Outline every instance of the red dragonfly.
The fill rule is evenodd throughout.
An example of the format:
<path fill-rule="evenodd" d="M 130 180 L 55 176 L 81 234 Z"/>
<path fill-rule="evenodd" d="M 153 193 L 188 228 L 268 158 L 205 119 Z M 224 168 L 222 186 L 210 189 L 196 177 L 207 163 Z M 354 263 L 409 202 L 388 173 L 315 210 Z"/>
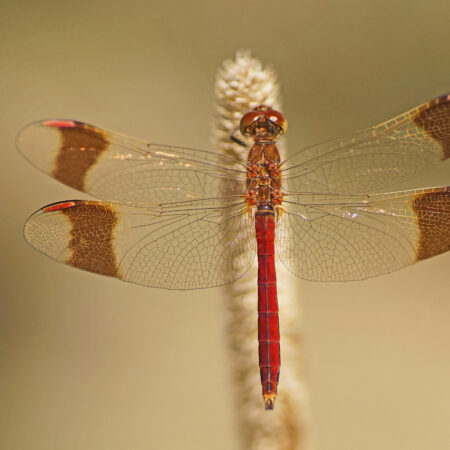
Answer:
<path fill-rule="evenodd" d="M 280 366 L 278 310 L 274 256 L 275 248 L 280 259 L 294 275 L 307 280 L 324 281 L 360 280 L 388 273 L 450 249 L 450 186 L 382 193 L 385 188 L 413 177 L 450 157 L 450 95 L 446 95 L 411 110 L 377 126 L 356 132 L 349 136 L 306 148 L 281 162 L 275 140 L 286 131 L 287 123 L 281 113 L 262 105 L 243 115 L 240 125 L 241 134 L 254 139 L 245 164 L 222 154 L 201 150 L 152 144 L 73 120 L 47 120 L 31 123 L 18 136 L 18 148 L 33 165 L 65 184 L 106 201 L 72 200 L 45 206 L 31 216 L 25 225 L 25 237 L 32 246 L 54 259 L 81 269 L 152 287 L 171 289 L 193 289 L 217 286 L 233 282 L 245 274 L 257 255 L 258 259 L 258 317 L 259 363 L 265 409 L 274 409 Z"/>

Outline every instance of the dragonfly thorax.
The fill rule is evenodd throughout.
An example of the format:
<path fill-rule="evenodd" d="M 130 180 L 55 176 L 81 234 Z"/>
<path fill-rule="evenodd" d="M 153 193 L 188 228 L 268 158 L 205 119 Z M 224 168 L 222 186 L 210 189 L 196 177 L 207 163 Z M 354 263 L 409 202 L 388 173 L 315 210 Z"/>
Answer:
<path fill-rule="evenodd" d="M 271 142 L 256 141 L 250 150 L 248 158 L 247 183 L 248 192 L 247 197 L 247 202 L 251 205 L 255 205 L 259 208 L 264 206 L 268 206 L 272 207 L 276 204 L 280 204 L 282 199 L 281 188 L 281 181 L 279 167 L 280 159 L 278 151 L 275 143 Z"/>

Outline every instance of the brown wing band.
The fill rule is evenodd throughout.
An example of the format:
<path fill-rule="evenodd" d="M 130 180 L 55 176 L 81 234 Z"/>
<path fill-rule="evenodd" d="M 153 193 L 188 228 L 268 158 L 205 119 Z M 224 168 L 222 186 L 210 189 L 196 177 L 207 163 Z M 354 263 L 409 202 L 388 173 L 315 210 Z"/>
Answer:
<path fill-rule="evenodd" d="M 443 253 L 450 250 L 450 187 L 436 189 L 436 191 L 428 192 L 418 195 L 413 201 L 413 210 L 415 211 L 419 232 L 418 246 L 416 260 L 422 260 Z"/>
<path fill-rule="evenodd" d="M 111 206 L 104 204 L 99 205 L 91 202 L 82 202 L 75 202 L 75 206 L 62 209 L 60 210 L 69 220 L 72 226 L 70 234 L 71 238 L 68 247 L 71 251 L 71 257 L 66 262 L 75 267 L 88 271 L 105 275 L 121 278 L 118 270 L 116 254 L 113 247 L 114 239 L 114 231 L 118 221 L 117 214 Z"/>
<path fill-rule="evenodd" d="M 88 170 L 95 165 L 101 153 L 108 148 L 108 142 L 105 135 L 98 129 L 92 126 L 75 121 L 75 127 L 60 127 L 59 130 L 61 137 L 61 144 L 52 176 L 65 184 L 78 190 L 85 191 L 85 181 Z"/>
<path fill-rule="evenodd" d="M 444 160 L 450 157 L 450 95 L 446 95 L 438 98 L 432 101 L 420 108 L 416 115 L 412 118 L 416 126 L 423 130 L 442 147 L 443 155 L 442 159 Z"/>

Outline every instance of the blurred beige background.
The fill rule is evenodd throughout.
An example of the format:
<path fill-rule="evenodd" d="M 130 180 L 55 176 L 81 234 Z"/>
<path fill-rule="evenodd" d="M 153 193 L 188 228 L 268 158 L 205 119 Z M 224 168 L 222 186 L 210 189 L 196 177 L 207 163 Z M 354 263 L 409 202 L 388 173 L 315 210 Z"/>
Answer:
<path fill-rule="evenodd" d="M 208 148 L 215 74 L 222 61 L 233 56 L 237 48 L 252 48 L 253 54 L 276 68 L 282 81 L 285 110 L 289 123 L 288 144 L 290 151 L 380 122 L 450 90 L 450 3 L 439 0 L 425 2 L 392 0 L 369 1 L 189 1 L 81 2 L 3 0 L 0 17 L 0 107 L 1 173 L 0 388 L 0 448 L 9 450 L 236 449 L 239 441 L 233 416 L 233 393 L 225 344 L 226 315 L 221 289 L 181 292 L 149 289 L 82 272 L 54 262 L 32 250 L 22 239 L 23 222 L 34 210 L 53 201 L 84 197 L 38 172 L 17 154 L 13 140 L 20 128 L 32 120 L 49 117 L 75 118 L 156 142 Z M 391 275 L 359 283 L 317 284 L 298 281 L 296 294 L 303 310 L 304 363 L 311 401 L 314 441 L 319 450 L 414 450 L 450 448 L 450 255 L 446 254 Z M 416 187 L 450 183 L 450 164 L 413 183 Z"/>

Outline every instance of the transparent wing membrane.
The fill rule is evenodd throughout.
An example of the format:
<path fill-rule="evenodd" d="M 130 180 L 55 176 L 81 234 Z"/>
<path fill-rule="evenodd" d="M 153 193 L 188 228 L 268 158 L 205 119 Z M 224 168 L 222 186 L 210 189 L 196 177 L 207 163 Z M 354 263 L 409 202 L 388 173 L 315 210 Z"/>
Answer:
<path fill-rule="evenodd" d="M 301 278 L 316 281 L 340 281 L 359 280 L 377 276 L 394 271 L 418 261 L 444 252 L 450 249 L 450 188 L 444 187 L 370 195 L 323 195 L 295 194 L 287 196 L 284 209 L 277 222 L 276 247 L 280 259 L 292 273 Z"/>
<path fill-rule="evenodd" d="M 241 203 L 219 209 L 212 204 L 191 205 L 181 209 L 170 207 L 138 207 L 125 204 L 88 201 L 73 201 L 44 207 L 30 217 L 25 227 L 25 237 L 32 246 L 56 260 L 91 272 L 112 276 L 141 285 L 170 289 L 190 289 L 217 286 L 234 281 L 246 272 L 255 259 L 256 245 L 252 220 L 241 210 L 245 207 Z"/>
<path fill-rule="evenodd" d="M 32 123 L 23 129 L 18 138 L 17 145 L 24 156 L 39 169 L 69 186 L 104 200 L 156 204 L 223 195 L 225 182 L 228 194 L 244 194 L 246 185 L 246 167 L 229 157 L 208 151 L 152 144 L 77 121 L 50 120 Z"/>
<path fill-rule="evenodd" d="M 450 157 L 450 96 L 443 96 L 409 111 L 378 126 L 354 133 L 347 137 L 333 140 L 301 150 L 285 161 L 282 165 L 283 188 L 288 192 L 345 193 L 378 192 L 412 178 Z"/>

